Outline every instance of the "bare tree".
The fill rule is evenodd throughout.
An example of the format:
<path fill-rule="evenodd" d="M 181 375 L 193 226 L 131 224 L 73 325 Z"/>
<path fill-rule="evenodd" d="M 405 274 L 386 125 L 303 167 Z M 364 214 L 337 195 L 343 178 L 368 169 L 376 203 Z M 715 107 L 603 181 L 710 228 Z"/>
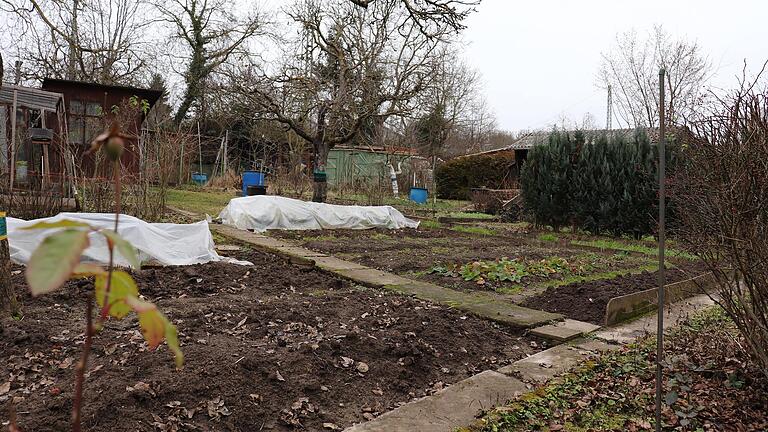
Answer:
<path fill-rule="evenodd" d="M 292 41 L 293 52 L 301 53 L 298 57 L 290 53 L 279 67 L 271 71 L 253 67 L 238 74 L 251 80 L 236 80 L 236 92 L 249 99 L 260 116 L 276 121 L 312 145 L 315 175 L 313 200 L 321 202 L 326 200 L 325 168 L 329 150 L 337 145 L 349 143 L 363 136 L 375 136 L 374 130 L 382 127 L 386 119 L 396 115 L 405 116 L 412 112 L 415 98 L 426 86 L 433 74 L 432 59 L 442 42 L 437 38 L 427 37 L 399 6 L 399 0 L 378 0 L 369 3 L 367 8 L 360 8 L 347 1 L 319 0 L 301 0 L 288 10 L 289 15 L 304 31 Z M 443 30 L 447 34 L 449 28 L 444 25 Z"/>
<path fill-rule="evenodd" d="M 472 150 L 478 150 L 490 130 L 495 127 L 495 119 L 484 98 L 480 74 L 462 59 L 459 51 L 454 46 L 443 46 L 433 59 L 434 75 L 425 89 L 418 97 L 422 112 L 417 114 L 416 128 L 425 126 L 433 131 L 427 134 L 438 140 L 430 140 L 428 148 L 423 148 L 422 152 L 431 156 L 448 156 L 462 154 Z"/>
<path fill-rule="evenodd" d="M 183 48 L 183 55 L 176 57 L 182 59 L 185 64 L 185 70 L 181 73 L 185 83 L 185 91 L 174 119 L 177 124 L 183 120 L 194 104 L 200 104 L 204 96 L 206 82 L 215 71 L 237 53 L 246 53 L 248 41 L 263 29 L 264 21 L 255 9 L 240 15 L 230 12 L 239 9 L 232 0 L 156 0 L 155 6 L 161 15 L 161 20 L 171 25 L 174 31 L 173 37 Z"/>
<path fill-rule="evenodd" d="M 660 26 L 656 26 L 646 39 L 641 39 L 635 31 L 619 34 L 611 51 L 602 54 L 602 63 L 598 73 L 598 85 L 603 88 L 612 87 L 616 111 L 621 121 L 629 127 L 653 127 L 658 125 L 658 70 L 663 67 L 666 71 L 667 105 L 666 110 L 670 122 L 675 123 L 683 119 L 699 101 L 703 94 L 703 86 L 708 79 L 711 67 L 708 60 L 697 43 L 679 39 L 675 39 Z"/>
<path fill-rule="evenodd" d="M 0 10 L 10 13 L 12 30 L 17 37 L 12 41 L 17 57 L 25 62 L 27 78 L 41 79 L 45 77 L 53 77 L 92 81 L 109 84 L 118 83 L 129 83 L 135 80 L 135 73 L 145 66 L 144 49 L 147 42 L 145 30 L 152 24 L 142 13 L 146 5 L 143 0 L 95 0 L 89 1 L 39 0 L 0 0 Z"/>
<path fill-rule="evenodd" d="M 399 0 L 401 7 L 405 9 L 412 22 L 416 24 L 421 32 L 428 37 L 443 37 L 446 26 L 457 33 L 465 28 L 464 20 L 475 10 L 475 6 L 479 5 L 481 0 Z M 367 8 L 378 0 L 348 0 L 356 5 Z"/>

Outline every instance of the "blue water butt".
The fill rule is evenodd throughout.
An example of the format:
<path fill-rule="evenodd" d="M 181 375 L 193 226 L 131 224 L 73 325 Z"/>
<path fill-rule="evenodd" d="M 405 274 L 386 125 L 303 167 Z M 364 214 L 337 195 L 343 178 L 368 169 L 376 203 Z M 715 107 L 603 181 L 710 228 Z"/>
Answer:
<path fill-rule="evenodd" d="M 244 171 L 242 177 L 242 196 L 248 196 L 247 191 L 248 186 L 265 186 L 265 180 L 264 173 L 260 172 L 252 171 Z"/>
<path fill-rule="evenodd" d="M 428 192 L 426 188 L 418 188 L 412 187 L 410 190 L 410 199 L 415 202 L 421 204 L 426 204 L 428 199 Z"/>
<path fill-rule="evenodd" d="M 192 180 L 195 184 L 200 185 L 204 185 L 207 181 L 208 179 L 207 174 L 203 173 L 193 173 L 192 176 Z"/>

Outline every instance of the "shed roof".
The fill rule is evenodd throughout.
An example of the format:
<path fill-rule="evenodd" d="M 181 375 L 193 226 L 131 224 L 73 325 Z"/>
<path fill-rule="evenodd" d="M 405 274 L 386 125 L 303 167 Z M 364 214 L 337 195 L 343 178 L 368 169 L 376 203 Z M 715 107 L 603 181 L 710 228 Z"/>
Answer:
<path fill-rule="evenodd" d="M 7 84 L 3 83 L 0 89 L 0 104 L 5 104 L 12 105 L 15 91 L 16 92 L 17 106 L 56 112 L 63 102 L 63 94 L 32 88 Z"/>
<path fill-rule="evenodd" d="M 65 89 L 100 89 L 107 92 L 112 91 L 135 95 L 147 100 L 152 107 L 163 95 L 163 90 L 116 85 L 111 85 L 96 83 L 81 81 L 51 78 L 44 78 L 42 85 L 43 88 Z"/>

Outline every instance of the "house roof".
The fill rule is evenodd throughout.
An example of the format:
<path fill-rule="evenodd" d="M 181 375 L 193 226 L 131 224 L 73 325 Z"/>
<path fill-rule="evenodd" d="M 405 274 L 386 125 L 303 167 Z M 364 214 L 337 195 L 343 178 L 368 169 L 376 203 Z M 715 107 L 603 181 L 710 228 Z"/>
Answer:
<path fill-rule="evenodd" d="M 526 150 L 545 142 L 550 132 L 532 132 L 517 139 L 510 144 L 510 145 L 495 149 L 487 150 L 470 154 L 459 156 L 456 158 L 461 158 L 482 155 L 488 155 L 506 151 L 519 150 Z"/>
<path fill-rule="evenodd" d="M 532 132 L 517 139 L 509 145 L 499 148 L 460 156 L 458 158 L 492 154 L 506 151 L 521 150 L 528 150 L 535 146 L 546 142 L 551 131 L 539 131 Z M 612 134 L 622 135 L 626 137 L 632 136 L 636 129 L 625 128 L 623 129 L 613 129 L 609 131 Z M 655 144 L 658 140 L 659 128 L 645 128 L 651 143 Z M 680 127 L 671 127 L 668 132 L 681 137 L 687 137 L 689 133 L 686 128 Z M 582 130 L 586 134 L 592 136 L 605 133 L 606 129 L 597 129 L 593 130 Z M 572 133 L 576 131 L 575 130 L 568 130 L 564 132 Z"/>
<path fill-rule="evenodd" d="M 152 107 L 163 95 L 163 91 L 152 89 L 127 86 L 113 85 L 109 85 L 89 82 L 51 78 L 44 78 L 42 85 L 43 89 L 52 87 L 57 88 L 67 87 L 72 88 L 85 88 L 94 89 L 92 88 L 102 89 L 105 91 L 118 91 L 135 95 L 147 100 Z"/>
<path fill-rule="evenodd" d="M 3 83 L 0 87 L 0 104 L 5 104 L 9 105 L 13 104 L 14 96 L 16 92 L 16 101 L 18 106 L 48 111 L 56 112 L 63 102 L 63 94 L 32 88 L 7 84 Z"/>
<path fill-rule="evenodd" d="M 363 152 L 377 153 L 397 155 L 404 155 L 413 156 L 417 153 L 413 149 L 405 147 L 396 147 L 366 146 L 335 146 L 332 150 L 346 151 Z"/>

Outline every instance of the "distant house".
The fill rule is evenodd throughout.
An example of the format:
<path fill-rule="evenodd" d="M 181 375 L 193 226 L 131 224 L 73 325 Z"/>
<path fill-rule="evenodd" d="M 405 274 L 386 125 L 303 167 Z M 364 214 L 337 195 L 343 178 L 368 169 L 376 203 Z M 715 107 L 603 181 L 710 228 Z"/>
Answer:
<path fill-rule="evenodd" d="M 62 134 L 58 139 L 67 141 L 75 161 L 76 175 L 88 177 L 102 175 L 106 172 L 102 166 L 97 166 L 97 155 L 83 156 L 93 138 L 104 129 L 124 103 L 134 97 L 139 104 L 144 101 L 148 112 L 162 96 L 162 91 L 135 87 L 108 85 L 60 79 L 45 78 L 42 85 L 43 90 L 63 95 L 66 123 L 61 126 L 57 117 L 49 120 L 49 125 L 60 128 L 66 135 Z M 143 124 L 147 113 L 138 108 L 129 115 L 120 114 L 122 130 L 137 137 L 129 141 L 122 162 L 127 174 L 138 174 L 139 151 L 138 144 Z"/>

